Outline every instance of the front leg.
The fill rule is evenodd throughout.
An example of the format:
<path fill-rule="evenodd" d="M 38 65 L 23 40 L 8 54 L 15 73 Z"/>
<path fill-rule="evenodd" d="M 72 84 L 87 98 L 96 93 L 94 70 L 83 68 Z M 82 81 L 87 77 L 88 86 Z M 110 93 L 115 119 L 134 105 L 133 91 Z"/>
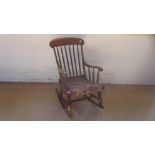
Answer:
<path fill-rule="evenodd" d="M 70 114 L 72 112 L 71 99 L 71 94 L 69 93 L 67 93 L 67 102 L 66 100 L 67 104 L 67 110 Z"/>
<path fill-rule="evenodd" d="M 104 108 L 103 103 L 102 96 L 102 92 L 100 91 L 99 90 L 98 95 L 99 107 L 102 108 Z"/>

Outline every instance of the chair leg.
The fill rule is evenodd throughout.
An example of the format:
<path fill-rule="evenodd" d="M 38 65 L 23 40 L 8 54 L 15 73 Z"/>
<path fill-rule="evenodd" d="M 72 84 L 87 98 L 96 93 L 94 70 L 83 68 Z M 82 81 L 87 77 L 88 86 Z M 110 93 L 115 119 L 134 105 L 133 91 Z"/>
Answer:
<path fill-rule="evenodd" d="M 61 90 L 56 89 L 56 91 L 59 101 L 66 113 L 70 116 L 72 116 L 72 110 L 71 112 L 72 107 L 71 109 L 71 104 L 70 100 L 71 96 L 69 93 L 67 96 L 67 102 L 63 97 L 62 90 L 60 89 Z"/>
<path fill-rule="evenodd" d="M 100 108 L 104 108 L 103 103 L 102 96 L 102 92 L 100 90 L 98 93 L 99 106 Z"/>
<path fill-rule="evenodd" d="M 60 103 L 65 110 L 66 108 L 66 104 L 64 98 L 63 100 L 62 92 L 61 88 L 59 91 L 56 87 L 56 92 Z"/>
<path fill-rule="evenodd" d="M 69 94 L 67 94 L 67 110 L 70 114 L 72 112 L 71 99 L 71 95 Z"/>
<path fill-rule="evenodd" d="M 102 95 L 101 95 L 101 91 L 97 92 L 97 95 L 94 95 L 94 94 L 90 93 L 90 96 L 86 96 L 87 99 L 94 104 L 101 108 L 104 108 L 103 103 L 102 103 Z M 92 98 L 94 98 L 93 100 Z M 96 99 L 94 100 L 94 99 Z"/>

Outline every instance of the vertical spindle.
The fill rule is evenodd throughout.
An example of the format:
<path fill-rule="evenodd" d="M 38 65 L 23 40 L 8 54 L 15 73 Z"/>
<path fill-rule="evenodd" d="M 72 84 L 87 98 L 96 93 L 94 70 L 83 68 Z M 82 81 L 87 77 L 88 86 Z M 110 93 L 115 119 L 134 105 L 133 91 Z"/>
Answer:
<path fill-rule="evenodd" d="M 58 47 L 57 46 L 57 51 L 59 62 L 60 67 L 62 68 L 61 60 Z"/>
<path fill-rule="evenodd" d="M 68 56 L 66 48 L 66 46 L 64 46 L 65 50 L 66 58 L 68 67 L 69 73 L 70 77 L 71 75 L 70 67 L 69 63 Z"/>
<path fill-rule="evenodd" d="M 78 72 L 77 74 L 77 68 L 75 55 L 74 45 L 73 44 L 73 49 L 74 61 L 76 73 L 77 76 Z"/>
<path fill-rule="evenodd" d="M 79 66 L 80 76 L 81 74 L 81 69 L 80 60 L 80 56 L 79 52 L 78 45 L 77 46 L 78 58 Z"/>
<path fill-rule="evenodd" d="M 97 83 L 99 83 L 99 70 L 98 68 L 97 79 Z"/>
<path fill-rule="evenodd" d="M 91 76 L 90 71 L 90 67 L 88 67 L 89 77 L 90 82 L 91 80 Z"/>
<path fill-rule="evenodd" d="M 64 56 L 62 48 L 62 45 L 61 48 L 61 53 L 63 61 L 65 72 L 66 70 L 66 66 Z"/>
<path fill-rule="evenodd" d="M 71 62 L 72 69 L 73 77 L 74 75 L 74 70 L 72 57 L 70 46 L 69 44 L 69 50 Z"/>
<path fill-rule="evenodd" d="M 95 78 L 94 75 L 95 77 L 94 69 L 93 67 L 93 83 L 95 83 Z"/>

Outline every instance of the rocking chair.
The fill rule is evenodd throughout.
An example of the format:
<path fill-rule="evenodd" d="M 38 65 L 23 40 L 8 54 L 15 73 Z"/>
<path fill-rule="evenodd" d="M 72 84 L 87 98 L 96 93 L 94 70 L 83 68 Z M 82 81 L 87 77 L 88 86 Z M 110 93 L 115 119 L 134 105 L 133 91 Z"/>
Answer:
<path fill-rule="evenodd" d="M 83 46 L 84 42 L 82 39 L 76 38 L 57 38 L 59 39 L 55 39 L 50 42 L 50 47 L 53 48 L 59 73 L 60 79 L 59 78 L 60 89 L 56 89 L 56 92 L 58 96 L 58 98 L 62 106 L 68 114 L 71 114 L 72 110 L 72 102 L 78 101 L 83 99 L 87 99 L 101 108 L 103 108 L 101 92 L 103 88 L 103 84 L 99 84 L 99 77 L 100 71 L 104 71 L 101 67 L 90 65 L 85 61 L 83 53 Z"/>

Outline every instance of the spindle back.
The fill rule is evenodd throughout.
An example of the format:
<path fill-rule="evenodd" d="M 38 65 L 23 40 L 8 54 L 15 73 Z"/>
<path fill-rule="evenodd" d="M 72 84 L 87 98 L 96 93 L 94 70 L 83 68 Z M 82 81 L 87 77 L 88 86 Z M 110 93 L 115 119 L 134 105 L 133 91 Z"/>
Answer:
<path fill-rule="evenodd" d="M 50 42 L 50 46 L 53 48 L 56 60 L 57 66 L 63 69 L 64 69 L 67 74 L 67 77 L 72 77 L 82 75 L 86 74 L 85 73 L 84 62 L 83 51 L 83 47 L 84 41 L 82 39 L 76 38 L 58 38 L 60 39 L 55 39 Z"/>

